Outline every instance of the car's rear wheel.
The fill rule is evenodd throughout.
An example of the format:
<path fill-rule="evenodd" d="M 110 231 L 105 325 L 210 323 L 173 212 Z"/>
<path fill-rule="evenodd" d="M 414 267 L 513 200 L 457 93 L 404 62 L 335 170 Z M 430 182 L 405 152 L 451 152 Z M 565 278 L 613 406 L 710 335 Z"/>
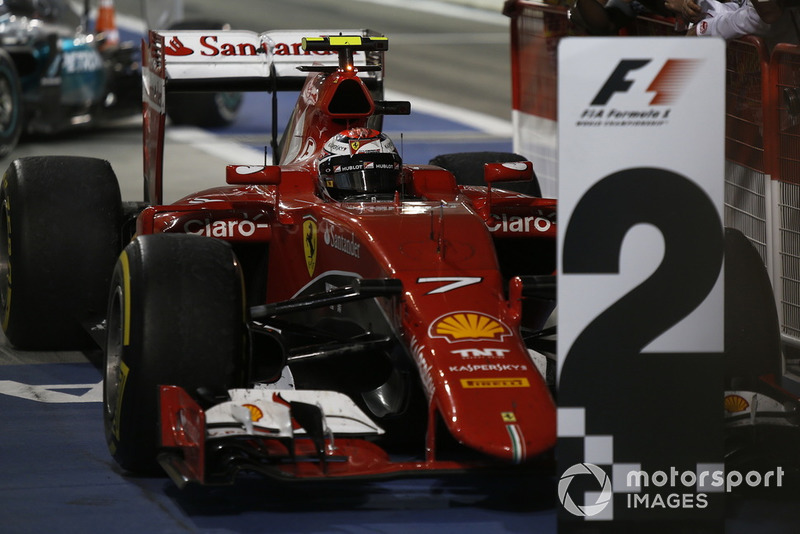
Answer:
<path fill-rule="evenodd" d="M 725 228 L 725 364 L 726 384 L 733 388 L 735 383 L 740 387 L 754 387 L 762 376 L 768 375 L 779 377 L 782 373 L 782 354 L 780 324 L 770 279 L 759 252 L 742 232 L 733 228 Z"/>
<path fill-rule="evenodd" d="M 108 304 L 107 335 L 104 362 L 104 417 L 106 438 L 111 453 L 122 468 L 134 473 L 153 473 L 158 470 L 157 455 L 160 444 L 158 385 L 178 385 L 194 396 L 200 388 L 212 392 L 223 392 L 229 388 L 243 386 L 245 335 L 243 287 L 240 269 L 231 247 L 224 241 L 189 235 L 158 234 L 138 237 L 124 249 L 114 270 Z"/>
<path fill-rule="evenodd" d="M 525 157 L 512 153 L 486 151 L 488 152 L 472 152 L 441 154 L 430 160 L 429 164 L 441 167 L 451 172 L 459 185 L 477 186 L 484 185 L 484 163 L 503 163 L 525 161 Z M 541 197 L 541 189 L 536 176 L 529 182 L 498 183 L 496 187 L 537 197 Z"/>
<path fill-rule="evenodd" d="M 180 93 L 168 104 L 167 113 L 172 122 L 177 125 L 187 125 L 208 128 L 214 128 L 228 126 L 236 120 L 243 98 L 242 93 L 226 92 L 220 92 L 210 93 L 203 92 L 199 93 Z"/>
<path fill-rule="evenodd" d="M 9 341 L 17 348 L 62 350 L 87 346 L 91 341 L 84 325 L 100 322 L 104 316 L 109 282 L 115 261 L 120 249 L 120 230 L 122 218 L 121 195 L 116 177 L 108 161 L 91 158 L 53 156 L 22 158 L 11 163 L 0 186 L 0 303 L 2 307 L 3 329 Z"/>
<path fill-rule="evenodd" d="M 0 49 L 0 158 L 6 157 L 17 145 L 22 129 L 23 118 L 22 107 L 22 92 L 19 77 L 15 65 L 6 50 Z"/>

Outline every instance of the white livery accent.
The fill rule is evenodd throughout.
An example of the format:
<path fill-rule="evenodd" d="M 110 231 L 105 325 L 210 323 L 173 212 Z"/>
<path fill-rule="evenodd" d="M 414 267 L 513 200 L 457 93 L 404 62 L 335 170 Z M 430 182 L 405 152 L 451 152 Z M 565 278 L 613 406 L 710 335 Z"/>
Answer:
<path fill-rule="evenodd" d="M 338 66 L 338 55 L 334 52 L 306 52 L 301 49 L 302 38 L 313 36 L 348 35 L 355 35 L 368 36 L 368 31 L 361 29 L 340 30 L 327 29 L 316 29 L 314 30 L 273 30 L 262 33 L 261 38 L 268 43 L 271 58 L 278 78 L 284 78 L 297 76 L 301 74 L 296 67 L 316 64 L 328 66 Z M 353 64 L 357 67 L 367 65 L 365 52 L 360 51 L 353 51 Z M 359 73 L 362 78 L 366 75 L 374 77 L 376 73 Z M 305 74 L 302 75 L 305 80 Z"/>
<path fill-rule="evenodd" d="M 302 39 L 309 36 L 346 34 L 351 35 L 367 35 L 367 30 L 318 30 L 277 30 L 260 33 L 243 30 L 159 30 L 158 34 L 163 37 L 166 74 L 167 80 L 262 79 L 269 80 L 274 66 L 275 77 L 279 79 L 296 78 L 300 81 L 304 81 L 307 75 L 297 67 L 311 65 L 338 66 L 338 55 L 332 52 L 307 52 L 302 49 Z M 355 50 L 353 57 L 355 67 L 367 65 L 366 53 Z M 377 77 L 375 72 L 359 73 L 363 77 Z"/>
<path fill-rule="evenodd" d="M 792 427 L 796 426 L 797 412 L 794 403 L 784 403 L 766 394 L 745 390 L 725 391 L 725 410 L 726 426 L 731 427 L 736 427 L 762 425 L 771 425 Z"/>
<path fill-rule="evenodd" d="M 260 35 L 250 31 L 235 31 L 181 30 L 179 31 L 159 31 L 164 40 L 165 65 L 168 79 L 256 78 L 269 78 L 269 52 Z"/>
<path fill-rule="evenodd" d="M 347 396 L 336 391 L 304 390 L 233 389 L 228 392 L 231 400 L 214 406 L 206 411 L 206 426 L 208 439 L 239 435 L 244 436 L 250 435 L 264 437 L 290 438 L 296 435 L 306 434 L 306 430 L 301 428 L 293 428 L 289 405 L 290 401 L 301 402 L 318 406 L 322 410 L 325 432 L 336 436 L 349 435 L 382 435 L 385 431 L 377 425 Z"/>

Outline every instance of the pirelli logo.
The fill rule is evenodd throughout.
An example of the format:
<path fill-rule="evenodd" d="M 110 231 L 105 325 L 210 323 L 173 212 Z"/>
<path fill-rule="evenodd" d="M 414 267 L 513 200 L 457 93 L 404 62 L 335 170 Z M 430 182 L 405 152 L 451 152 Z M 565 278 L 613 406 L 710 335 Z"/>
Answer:
<path fill-rule="evenodd" d="M 524 377 L 518 378 L 465 378 L 460 380 L 462 387 L 467 389 L 474 388 L 507 388 L 530 387 L 528 379 Z"/>

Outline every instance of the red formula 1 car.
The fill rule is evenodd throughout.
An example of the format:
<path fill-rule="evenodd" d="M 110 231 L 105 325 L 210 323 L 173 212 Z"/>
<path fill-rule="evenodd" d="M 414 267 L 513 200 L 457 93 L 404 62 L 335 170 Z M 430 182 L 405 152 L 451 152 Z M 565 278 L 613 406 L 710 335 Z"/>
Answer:
<path fill-rule="evenodd" d="M 554 309 L 555 201 L 517 193 L 492 184 L 535 180 L 529 161 L 480 164 L 487 185 L 459 186 L 458 175 L 487 154 L 444 157 L 453 169 L 404 163 L 381 127 L 383 114 L 409 114 L 410 103 L 382 101 L 382 57 L 389 44 L 384 36 L 363 30 L 343 32 L 229 32 L 183 31 L 150 34 L 144 53 L 145 203 L 122 203 L 112 169 L 102 160 L 45 156 L 14 161 L 2 185 L 4 331 L 14 346 L 32 348 L 66 348 L 96 337 L 105 349 L 104 413 L 107 441 L 115 460 L 129 472 L 148 472 L 161 465 L 178 484 L 230 482 L 242 470 L 279 478 L 328 478 L 423 474 L 509 466 L 529 462 L 552 450 L 556 437 L 551 360 L 545 358 L 547 321 Z M 264 90 L 276 93 L 287 88 L 301 91 L 272 165 L 229 165 L 225 171 L 226 184 L 164 206 L 161 192 L 166 102 L 171 91 Z"/>

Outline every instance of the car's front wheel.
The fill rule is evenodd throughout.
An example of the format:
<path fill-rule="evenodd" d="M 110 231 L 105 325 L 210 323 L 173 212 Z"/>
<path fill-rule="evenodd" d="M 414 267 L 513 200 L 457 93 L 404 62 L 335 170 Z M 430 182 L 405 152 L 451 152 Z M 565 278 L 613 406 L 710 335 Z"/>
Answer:
<path fill-rule="evenodd" d="M 242 278 L 236 257 L 227 242 L 189 235 L 158 234 L 137 237 L 122 252 L 113 273 L 109 299 L 104 367 L 104 418 L 107 443 L 114 458 L 123 469 L 137 473 L 153 473 L 157 471 L 157 456 L 160 442 L 158 386 L 176 384 L 195 396 L 200 388 L 214 392 L 225 392 L 229 387 L 243 387 L 245 332 Z"/>

